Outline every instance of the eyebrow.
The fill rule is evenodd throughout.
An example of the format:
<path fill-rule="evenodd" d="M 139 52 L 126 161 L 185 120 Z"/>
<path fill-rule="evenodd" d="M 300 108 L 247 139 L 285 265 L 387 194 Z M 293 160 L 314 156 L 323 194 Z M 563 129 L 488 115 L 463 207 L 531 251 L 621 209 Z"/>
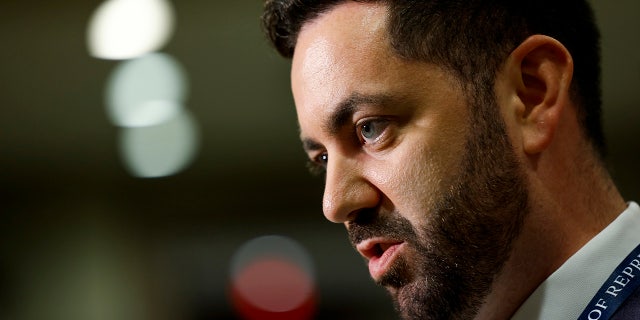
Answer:
<path fill-rule="evenodd" d="M 324 125 L 324 129 L 331 134 L 336 134 L 345 125 L 350 122 L 353 115 L 361 106 L 366 104 L 377 105 L 381 105 L 388 101 L 389 97 L 385 95 L 366 95 L 358 93 L 354 93 L 339 103 L 337 107 L 331 112 Z"/>
<path fill-rule="evenodd" d="M 353 115 L 362 105 L 367 104 L 383 105 L 391 99 L 386 95 L 366 95 L 358 93 L 354 93 L 339 103 L 336 108 L 332 111 L 323 125 L 323 129 L 335 136 L 344 126 L 350 122 Z M 324 147 L 321 143 L 309 138 L 302 138 L 303 147 L 306 152 L 320 150 Z"/>
<path fill-rule="evenodd" d="M 323 145 L 316 141 L 312 139 L 308 138 L 304 138 L 302 139 L 303 149 L 308 152 L 310 151 L 314 151 L 321 150 L 323 147 Z"/>

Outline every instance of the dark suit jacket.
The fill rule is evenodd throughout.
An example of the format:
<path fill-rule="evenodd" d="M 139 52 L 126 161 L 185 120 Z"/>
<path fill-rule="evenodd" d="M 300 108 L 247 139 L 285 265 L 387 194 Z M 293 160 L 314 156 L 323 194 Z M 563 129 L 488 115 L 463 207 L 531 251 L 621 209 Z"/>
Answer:
<path fill-rule="evenodd" d="M 633 292 L 613 315 L 609 320 L 640 320 L 640 287 Z"/>

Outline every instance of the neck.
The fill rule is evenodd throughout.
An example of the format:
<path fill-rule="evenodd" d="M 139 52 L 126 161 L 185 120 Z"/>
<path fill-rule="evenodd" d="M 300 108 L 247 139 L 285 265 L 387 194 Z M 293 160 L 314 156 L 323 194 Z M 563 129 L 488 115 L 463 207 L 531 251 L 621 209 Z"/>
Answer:
<path fill-rule="evenodd" d="M 513 244 L 512 254 L 493 284 L 492 290 L 481 307 L 476 319 L 509 319 L 541 283 L 590 240 L 607 226 L 626 208 L 626 204 L 616 188 L 606 170 L 595 157 L 578 157 L 570 155 L 584 155 L 584 148 L 580 154 L 577 150 L 564 150 L 552 158 L 553 153 L 539 155 L 528 169 L 530 186 L 530 211 L 524 223 L 522 232 Z"/>

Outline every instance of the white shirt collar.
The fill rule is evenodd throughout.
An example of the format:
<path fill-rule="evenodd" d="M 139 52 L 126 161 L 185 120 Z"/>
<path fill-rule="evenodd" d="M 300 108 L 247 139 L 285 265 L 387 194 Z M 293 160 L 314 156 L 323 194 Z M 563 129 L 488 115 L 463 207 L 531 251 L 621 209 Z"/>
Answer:
<path fill-rule="evenodd" d="M 522 320 L 577 319 L 589 302 L 618 265 L 640 242 L 640 208 L 636 202 L 630 202 L 627 209 L 608 226 L 585 245 L 544 281 L 525 302 L 511 319 Z"/>

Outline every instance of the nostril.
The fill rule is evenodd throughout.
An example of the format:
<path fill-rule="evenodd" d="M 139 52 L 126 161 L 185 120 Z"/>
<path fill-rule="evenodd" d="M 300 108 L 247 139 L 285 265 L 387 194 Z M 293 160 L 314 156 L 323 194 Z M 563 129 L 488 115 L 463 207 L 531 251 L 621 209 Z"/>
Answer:
<path fill-rule="evenodd" d="M 376 210 L 372 208 L 366 208 L 356 211 L 352 212 L 349 216 L 349 219 L 353 224 L 364 225 L 370 224 L 373 220 L 374 221 L 377 215 L 377 210 Z"/>

